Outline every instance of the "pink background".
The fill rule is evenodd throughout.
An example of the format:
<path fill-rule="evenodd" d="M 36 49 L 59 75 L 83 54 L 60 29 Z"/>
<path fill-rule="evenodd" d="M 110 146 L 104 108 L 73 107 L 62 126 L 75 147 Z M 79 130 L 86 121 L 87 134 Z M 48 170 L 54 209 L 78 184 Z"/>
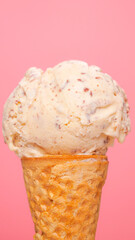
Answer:
<path fill-rule="evenodd" d="M 130 114 L 132 122 L 132 131 L 122 145 L 116 143 L 114 148 L 108 151 L 108 155 L 110 163 L 107 180 L 103 191 L 100 214 L 96 236 L 96 240 L 135 240 L 135 157 L 133 151 L 135 147 L 135 140 L 134 136 L 135 126 L 133 123 L 135 114 L 135 110 L 133 106 L 135 98 L 135 15 L 135 1 L 131 0 L 36 0 L 24 0 L 20 1 L 16 0 L 1 1 L 0 16 L 1 31 L 0 42 L 0 79 L 1 85 L 0 92 L 0 112 L 3 112 L 3 105 L 9 95 L 13 89 L 29 67 L 36 66 L 45 69 L 58 63 L 64 60 L 74 59 L 78 59 L 86 61 L 90 64 L 95 64 L 99 66 L 106 72 L 110 74 L 126 91 L 131 109 Z M 28 205 L 23 179 L 21 165 L 20 161 L 14 153 L 9 151 L 8 147 L 4 144 L 1 132 L 0 130 L 0 146 L 1 150 L 0 171 L 0 240 L 33 240 L 34 229 Z M 2 120 L 2 114 L 0 113 L 0 120 Z"/>

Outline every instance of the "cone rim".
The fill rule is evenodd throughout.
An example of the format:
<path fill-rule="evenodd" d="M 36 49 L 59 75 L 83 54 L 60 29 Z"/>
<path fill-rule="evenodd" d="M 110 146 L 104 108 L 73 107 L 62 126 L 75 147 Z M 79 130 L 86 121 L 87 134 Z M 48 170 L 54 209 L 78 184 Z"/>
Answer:
<path fill-rule="evenodd" d="M 55 159 L 59 160 L 75 160 L 75 159 L 77 160 L 93 158 L 93 159 L 102 160 L 102 159 L 104 160 L 108 160 L 108 159 L 106 155 L 44 155 L 46 156 L 38 157 L 22 157 L 21 160 L 46 160 L 44 159 L 48 160 L 52 160 L 50 159 L 55 160 Z"/>

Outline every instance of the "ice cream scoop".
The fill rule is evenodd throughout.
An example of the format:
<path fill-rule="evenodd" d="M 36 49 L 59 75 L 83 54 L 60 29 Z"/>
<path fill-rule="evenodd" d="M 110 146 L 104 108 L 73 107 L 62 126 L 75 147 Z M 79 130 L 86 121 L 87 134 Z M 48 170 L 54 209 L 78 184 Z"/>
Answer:
<path fill-rule="evenodd" d="M 37 68 L 30 68 L 8 99 L 4 107 L 3 122 L 3 133 L 5 141 L 11 150 L 15 151 L 20 158 L 25 157 L 41 157 L 47 154 L 67 154 L 71 155 L 84 154 L 105 154 L 109 146 L 113 145 L 114 139 L 117 138 L 119 142 L 123 142 L 130 129 L 129 111 L 129 107 L 124 90 L 107 74 L 102 72 L 100 68 L 96 66 L 90 66 L 86 63 L 81 61 L 65 61 L 52 68 L 48 68 L 45 72 Z"/>

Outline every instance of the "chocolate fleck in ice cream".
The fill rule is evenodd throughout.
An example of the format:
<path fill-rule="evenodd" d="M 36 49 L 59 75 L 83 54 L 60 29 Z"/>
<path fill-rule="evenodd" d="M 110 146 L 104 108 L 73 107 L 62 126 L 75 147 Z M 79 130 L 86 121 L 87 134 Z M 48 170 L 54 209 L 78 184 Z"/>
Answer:
<path fill-rule="evenodd" d="M 102 189 L 106 179 L 108 164 L 106 154 L 108 147 L 112 146 L 116 138 L 119 142 L 123 142 L 130 129 L 129 107 L 124 90 L 107 74 L 102 72 L 100 68 L 96 66 L 90 66 L 86 63 L 81 61 L 64 61 L 53 68 L 49 68 L 45 71 L 34 67 L 29 69 L 14 91 L 9 97 L 4 107 L 3 120 L 3 133 L 5 142 L 21 159 L 26 189 L 30 207 L 31 213 L 35 228 L 34 240 L 95 240 L 96 229 L 99 213 L 100 202 Z"/>
<path fill-rule="evenodd" d="M 10 149 L 16 152 L 19 157 L 41 157 L 47 154 L 105 154 L 109 146 L 113 145 L 114 139 L 117 138 L 119 142 L 123 142 L 130 129 L 130 122 L 128 114 L 129 108 L 126 95 L 123 89 L 119 87 L 117 83 L 107 74 L 102 72 L 100 68 L 96 66 L 88 66 L 87 63 L 79 61 L 65 61 L 52 68 L 48 68 L 45 72 L 37 68 L 30 68 L 22 79 L 17 87 L 9 97 L 4 107 L 3 122 L 3 132 L 4 138 Z"/>

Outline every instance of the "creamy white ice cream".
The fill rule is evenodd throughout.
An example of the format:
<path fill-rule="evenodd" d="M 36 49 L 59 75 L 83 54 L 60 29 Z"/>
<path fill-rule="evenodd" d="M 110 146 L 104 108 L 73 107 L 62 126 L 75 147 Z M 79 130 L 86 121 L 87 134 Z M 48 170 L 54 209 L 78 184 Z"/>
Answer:
<path fill-rule="evenodd" d="M 40 157 L 46 154 L 105 154 L 109 146 L 113 144 L 115 137 L 119 142 L 123 142 L 130 129 L 130 122 L 128 114 L 129 107 L 125 93 L 111 77 L 107 74 L 102 72 L 101 69 L 95 66 L 88 66 L 87 63 L 79 61 L 65 61 L 52 68 L 48 68 L 45 72 L 37 68 L 31 68 L 26 72 L 25 76 L 21 81 L 17 87 L 9 97 L 4 107 L 3 122 L 3 132 L 4 138 L 10 149 L 16 152 L 19 157 Z"/>

